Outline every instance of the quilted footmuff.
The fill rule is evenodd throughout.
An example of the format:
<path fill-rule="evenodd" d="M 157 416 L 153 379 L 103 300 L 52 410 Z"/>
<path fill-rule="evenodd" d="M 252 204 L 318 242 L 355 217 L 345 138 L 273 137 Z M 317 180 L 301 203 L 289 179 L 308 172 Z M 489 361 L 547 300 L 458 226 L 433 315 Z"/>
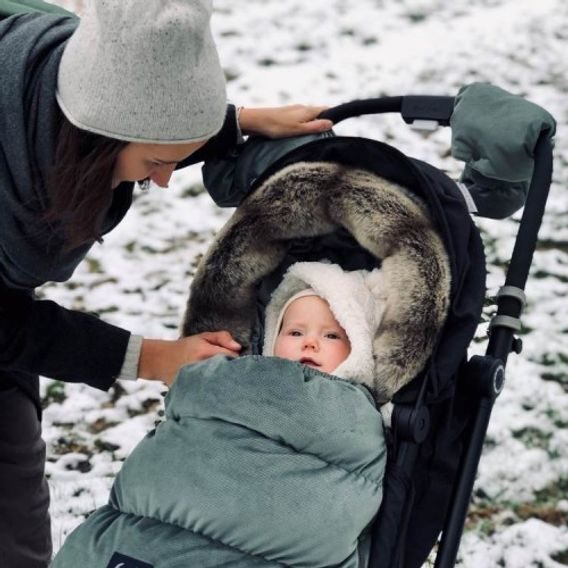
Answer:
<path fill-rule="evenodd" d="M 362 568 L 367 563 L 369 543 L 368 530 L 381 502 L 386 453 L 382 420 L 371 397 L 363 387 L 283 359 L 248 356 L 233 360 L 219 357 L 183 368 L 166 398 L 166 420 L 146 436 L 127 459 L 114 484 L 108 504 L 94 513 L 66 539 L 51 568 L 127 568 L 187 568 L 277 566 Z"/>

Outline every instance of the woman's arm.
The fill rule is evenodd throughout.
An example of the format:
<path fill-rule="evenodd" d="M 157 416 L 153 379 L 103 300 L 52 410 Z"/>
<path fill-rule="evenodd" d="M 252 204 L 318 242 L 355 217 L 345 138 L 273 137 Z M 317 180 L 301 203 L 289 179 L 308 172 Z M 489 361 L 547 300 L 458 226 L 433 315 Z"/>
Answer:
<path fill-rule="evenodd" d="M 69 310 L 49 300 L 35 300 L 27 293 L 3 289 L 0 292 L 0 367 L 38 374 L 70 382 L 82 382 L 103 390 L 108 389 L 120 372 L 130 335 L 128 331 L 107 323 L 90 314 Z"/>
<path fill-rule="evenodd" d="M 0 368 L 17 370 L 41 375 L 68 382 L 83 382 L 93 387 L 105 390 L 109 389 L 121 373 L 131 333 L 126 330 L 105 322 L 93 315 L 67 309 L 50 300 L 35 300 L 27 293 L 5 289 L 0 289 Z M 237 357 L 241 346 L 234 341 L 227 331 L 204 333 L 176 340 L 162 340 L 144 339 L 138 363 L 138 376 L 151 380 L 161 380 L 168 385 L 172 383 L 180 367 L 219 354 Z"/>
<path fill-rule="evenodd" d="M 224 123 L 218 134 L 212 138 L 200 149 L 179 164 L 176 169 L 180 169 L 189 165 L 211 159 L 223 157 L 235 147 L 240 140 L 239 131 L 246 135 L 253 134 L 273 138 L 281 138 L 322 132 L 330 130 L 334 124 L 330 121 L 315 118 L 327 107 L 319 106 L 292 105 L 279 107 L 241 108 L 239 112 L 239 121 L 237 125 L 237 110 L 234 105 L 228 104 Z"/>
<path fill-rule="evenodd" d="M 242 107 L 239 114 L 239 123 L 243 134 L 251 134 L 263 136 L 271 139 L 320 133 L 330 130 L 334 124 L 328 119 L 317 119 L 317 116 L 327 108 L 326 106 L 308 106 L 295 104 L 281 107 L 251 108 Z"/>

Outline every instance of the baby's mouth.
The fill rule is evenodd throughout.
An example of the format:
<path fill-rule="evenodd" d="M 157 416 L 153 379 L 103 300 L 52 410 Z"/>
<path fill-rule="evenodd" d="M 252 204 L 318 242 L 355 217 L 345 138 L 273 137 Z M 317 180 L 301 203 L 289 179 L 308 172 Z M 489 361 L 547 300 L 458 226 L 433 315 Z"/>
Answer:
<path fill-rule="evenodd" d="M 316 368 L 321 366 L 320 364 L 313 359 L 309 357 L 304 357 L 300 359 L 300 363 L 309 366 L 316 367 Z"/>

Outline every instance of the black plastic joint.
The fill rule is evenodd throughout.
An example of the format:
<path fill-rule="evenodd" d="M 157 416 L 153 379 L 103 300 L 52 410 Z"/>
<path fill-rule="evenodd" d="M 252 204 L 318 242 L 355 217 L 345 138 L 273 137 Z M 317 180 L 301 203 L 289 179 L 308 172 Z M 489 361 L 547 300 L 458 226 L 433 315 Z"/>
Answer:
<path fill-rule="evenodd" d="M 417 120 L 427 120 L 436 121 L 442 126 L 449 126 L 454 107 L 455 98 L 447 96 L 428 96 L 412 95 L 402 97 L 401 114 L 403 119 L 408 125 Z"/>
<path fill-rule="evenodd" d="M 467 376 L 469 380 L 469 387 L 475 390 L 479 396 L 494 399 L 501 393 L 504 387 L 505 379 L 505 368 L 503 362 L 499 359 L 494 358 L 490 356 L 481 356 L 475 355 L 467 362 Z"/>
<path fill-rule="evenodd" d="M 402 440 L 417 443 L 422 443 L 428 435 L 430 427 L 430 416 L 428 408 L 424 406 L 417 409 L 413 406 L 401 405 L 395 405 L 393 413 L 393 428 L 397 437 Z"/>

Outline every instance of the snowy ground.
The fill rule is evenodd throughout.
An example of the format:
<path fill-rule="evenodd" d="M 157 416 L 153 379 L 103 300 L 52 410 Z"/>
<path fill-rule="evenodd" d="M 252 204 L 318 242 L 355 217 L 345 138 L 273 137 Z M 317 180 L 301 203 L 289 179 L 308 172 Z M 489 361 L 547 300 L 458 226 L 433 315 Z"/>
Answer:
<path fill-rule="evenodd" d="M 494 410 L 460 554 L 460 567 L 550 568 L 568 566 L 568 213 L 568 143 L 564 133 L 568 123 L 568 4 L 563 0 L 331 0 L 251 0 L 244 2 L 217 0 L 213 25 L 232 100 L 248 106 L 298 102 L 333 105 L 355 98 L 405 94 L 456 94 L 460 86 L 475 81 L 490 81 L 546 107 L 558 120 L 553 188 L 527 288 L 528 304 L 524 318 L 524 352 L 509 359 L 507 385 Z M 69 307 L 96 312 L 108 321 L 149 337 L 175 337 L 196 261 L 231 212 L 218 210 L 202 191 L 198 166 L 179 173 L 167 191 L 154 190 L 138 197 L 124 223 L 100 246 L 96 246 L 68 284 L 44 286 L 43 293 Z M 45 411 L 44 434 L 48 444 L 48 473 L 52 494 L 53 533 L 56 549 L 89 512 L 106 502 L 111 481 L 129 452 L 159 417 L 164 387 L 143 381 L 118 385 L 106 393 L 80 386 L 44 380 Z M 410 131 L 397 116 L 355 119 L 336 128 L 340 134 L 362 135 L 389 142 L 408 154 L 430 162 L 457 178 L 462 166 L 448 157 L 449 131 L 440 131 L 427 136 Z M 503 268 L 510 255 L 519 216 L 505 222 L 479 221 L 488 250 L 490 297 L 503 282 Z M 486 326 L 483 322 L 471 353 L 484 352 Z M 80 9 L 82 2 L 61 1 L 65 6 Z"/>

